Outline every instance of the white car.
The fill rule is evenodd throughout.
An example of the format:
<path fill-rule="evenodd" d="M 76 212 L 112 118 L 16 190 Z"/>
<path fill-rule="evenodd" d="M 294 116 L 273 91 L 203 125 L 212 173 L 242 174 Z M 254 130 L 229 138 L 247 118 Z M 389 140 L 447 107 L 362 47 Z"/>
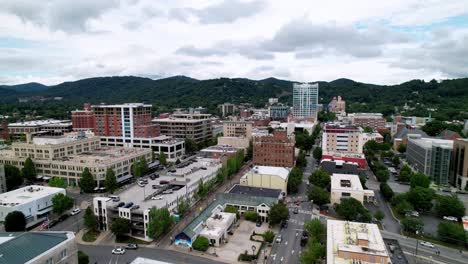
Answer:
<path fill-rule="evenodd" d="M 80 208 L 76 208 L 72 210 L 71 215 L 73 216 L 78 214 L 82 211 L 81 210 Z"/>
<path fill-rule="evenodd" d="M 121 255 L 125 254 L 125 249 L 121 247 L 118 247 L 112 250 L 112 254 L 116 254 Z"/>
<path fill-rule="evenodd" d="M 282 241 L 282 236 L 280 235 L 278 235 L 276 239 L 277 244 L 278 243 L 281 243 Z"/>
<path fill-rule="evenodd" d="M 457 222 L 459 220 L 455 217 L 451 216 L 444 216 L 443 219 L 445 220 Z"/>
<path fill-rule="evenodd" d="M 154 196 L 150 199 L 155 200 L 162 200 L 164 197 L 161 195 L 156 195 L 158 196 Z"/>
<path fill-rule="evenodd" d="M 426 241 L 422 241 L 421 240 L 420 245 L 431 248 L 434 248 L 434 245 L 431 243 Z"/>

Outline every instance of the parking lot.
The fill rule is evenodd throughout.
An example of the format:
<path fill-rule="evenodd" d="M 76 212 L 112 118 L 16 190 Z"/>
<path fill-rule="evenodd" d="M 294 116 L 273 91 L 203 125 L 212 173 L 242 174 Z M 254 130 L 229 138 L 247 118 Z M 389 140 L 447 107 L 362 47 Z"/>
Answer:
<path fill-rule="evenodd" d="M 239 255 L 247 250 L 252 255 L 252 245 L 255 245 L 258 251 L 262 243 L 258 242 L 252 241 L 251 242 L 250 237 L 254 229 L 256 233 L 263 233 L 268 230 L 268 223 L 263 223 L 260 227 L 256 227 L 255 223 L 241 219 L 236 223 L 240 226 L 233 230 L 233 235 L 228 235 L 228 243 L 220 246 L 215 249 L 218 256 L 221 261 L 232 263 L 241 263 L 237 261 Z M 209 252 L 213 252 L 215 248 L 210 248 Z"/>

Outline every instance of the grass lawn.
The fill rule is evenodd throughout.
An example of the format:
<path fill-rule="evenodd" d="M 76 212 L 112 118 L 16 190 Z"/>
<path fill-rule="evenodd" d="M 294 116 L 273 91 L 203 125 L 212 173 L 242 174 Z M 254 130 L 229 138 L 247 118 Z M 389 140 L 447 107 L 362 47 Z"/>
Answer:
<path fill-rule="evenodd" d="M 82 239 L 83 241 L 88 242 L 94 242 L 97 238 L 99 236 L 100 232 L 95 230 L 89 230 L 83 234 Z"/>
<path fill-rule="evenodd" d="M 134 244 L 142 244 L 146 245 L 151 243 L 151 242 L 146 241 L 135 238 L 128 236 L 120 236 L 115 238 L 117 243 Z"/>
<path fill-rule="evenodd" d="M 406 217 L 401 215 L 397 212 L 397 211 L 394 206 L 390 206 L 394 216 L 399 220 L 401 221 L 402 220 Z"/>

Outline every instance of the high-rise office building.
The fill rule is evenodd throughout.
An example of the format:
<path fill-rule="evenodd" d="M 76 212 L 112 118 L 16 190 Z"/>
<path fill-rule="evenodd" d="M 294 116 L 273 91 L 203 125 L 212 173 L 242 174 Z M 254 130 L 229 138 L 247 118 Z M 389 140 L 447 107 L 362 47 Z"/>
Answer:
<path fill-rule="evenodd" d="M 467 189 L 468 183 L 468 139 L 459 138 L 454 140 L 453 150 L 452 157 L 452 163 L 450 169 L 450 180 L 453 185 L 462 190 Z"/>
<path fill-rule="evenodd" d="M 307 83 L 300 84 L 293 84 L 293 114 L 294 118 L 299 119 L 313 119 L 314 121 L 317 119 L 318 105 L 318 99 L 319 87 L 318 83 L 313 84 Z"/>

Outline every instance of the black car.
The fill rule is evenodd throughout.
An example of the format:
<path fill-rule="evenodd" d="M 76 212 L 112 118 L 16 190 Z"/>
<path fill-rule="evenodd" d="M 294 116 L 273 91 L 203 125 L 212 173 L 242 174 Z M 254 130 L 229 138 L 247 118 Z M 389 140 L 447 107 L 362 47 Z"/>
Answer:
<path fill-rule="evenodd" d="M 263 224 L 261 223 L 263 222 L 259 221 L 257 223 L 256 221 L 256 226 L 259 227 Z"/>
<path fill-rule="evenodd" d="M 282 228 L 287 228 L 288 226 L 288 221 L 283 221 L 281 225 Z"/>
<path fill-rule="evenodd" d="M 126 249 L 130 249 L 134 250 L 138 249 L 138 245 L 136 244 L 127 244 L 125 247 Z"/>
<path fill-rule="evenodd" d="M 61 215 L 58 219 L 59 222 L 61 222 L 67 219 L 69 216 L 68 214 L 63 214 L 65 215 Z"/>
<path fill-rule="evenodd" d="M 49 222 L 47 226 L 47 228 L 50 228 L 58 224 L 60 222 L 57 220 L 53 220 L 49 221 Z"/>

